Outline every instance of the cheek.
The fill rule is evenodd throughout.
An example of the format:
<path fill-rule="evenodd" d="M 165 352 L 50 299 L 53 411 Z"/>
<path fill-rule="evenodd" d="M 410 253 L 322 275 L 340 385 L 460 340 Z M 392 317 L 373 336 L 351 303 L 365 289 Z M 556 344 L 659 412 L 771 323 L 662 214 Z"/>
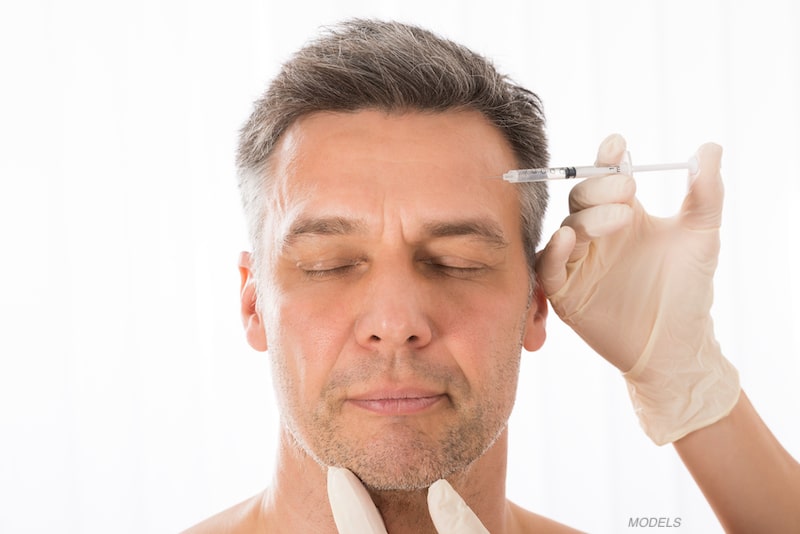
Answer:
<path fill-rule="evenodd" d="M 448 325 L 442 329 L 444 340 L 467 379 L 475 388 L 496 387 L 496 381 L 508 380 L 510 376 L 515 379 L 515 373 L 518 368 L 522 344 L 527 296 L 522 300 L 504 294 L 508 298 L 500 298 L 498 292 L 492 292 L 480 298 L 462 299 L 456 305 L 451 307 L 448 314 Z M 493 382 L 495 386 L 488 386 L 487 382 Z"/>
<path fill-rule="evenodd" d="M 463 336 L 462 346 L 453 349 L 454 357 L 470 388 L 470 397 L 482 406 L 488 417 L 495 417 L 507 420 L 515 404 L 520 367 L 522 345 L 521 340 L 524 322 L 522 313 L 511 314 L 501 319 L 499 315 L 491 315 L 487 313 L 484 317 L 485 323 L 480 324 L 481 328 L 476 328 L 468 335 Z"/>
<path fill-rule="evenodd" d="M 303 396 L 306 401 L 315 400 L 326 385 L 331 369 L 335 364 L 349 335 L 347 314 L 334 303 L 317 295 L 313 299 L 294 296 L 278 299 L 274 308 L 274 315 L 269 319 L 267 329 L 270 355 L 281 379 L 287 382 L 287 393 Z"/>

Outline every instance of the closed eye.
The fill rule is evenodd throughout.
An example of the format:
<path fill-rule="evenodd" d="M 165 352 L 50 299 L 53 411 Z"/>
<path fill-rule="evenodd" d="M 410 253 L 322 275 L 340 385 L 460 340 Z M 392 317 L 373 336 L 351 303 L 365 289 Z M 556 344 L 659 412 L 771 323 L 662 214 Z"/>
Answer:
<path fill-rule="evenodd" d="M 339 262 L 333 263 L 329 262 L 325 262 L 309 264 L 304 264 L 300 263 L 297 265 L 300 270 L 307 278 L 320 280 L 344 276 L 354 271 L 365 263 L 363 260 L 354 260 L 343 263 Z"/>
<path fill-rule="evenodd" d="M 489 270 L 488 266 L 482 263 L 472 261 L 453 257 L 442 257 L 440 258 L 432 258 L 420 260 L 421 263 L 436 273 L 457 278 L 472 278 L 483 274 Z"/>

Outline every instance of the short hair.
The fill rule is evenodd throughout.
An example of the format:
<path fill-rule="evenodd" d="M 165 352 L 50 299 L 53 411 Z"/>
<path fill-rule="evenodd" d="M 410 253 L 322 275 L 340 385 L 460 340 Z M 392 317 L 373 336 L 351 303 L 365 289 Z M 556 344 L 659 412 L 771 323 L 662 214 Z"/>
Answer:
<path fill-rule="evenodd" d="M 539 97 L 498 72 L 489 60 L 463 46 L 417 27 L 396 22 L 353 19 L 327 29 L 321 36 L 305 45 L 285 63 L 262 97 L 255 102 L 254 110 L 240 133 L 237 163 L 240 190 L 254 255 L 257 259 L 270 196 L 269 158 L 281 135 L 300 117 L 322 111 L 347 112 L 369 109 L 389 112 L 475 110 L 483 114 L 502 134 L 509 143 L 520 167 L 546 167 L 549 159 L 542 106 Z M 523 242 L 532 281 L 535 261 L 535 250 L 541 236 L 541 228 L 548 197 L 546 185 L 542 183 L 518 184 Z"/>

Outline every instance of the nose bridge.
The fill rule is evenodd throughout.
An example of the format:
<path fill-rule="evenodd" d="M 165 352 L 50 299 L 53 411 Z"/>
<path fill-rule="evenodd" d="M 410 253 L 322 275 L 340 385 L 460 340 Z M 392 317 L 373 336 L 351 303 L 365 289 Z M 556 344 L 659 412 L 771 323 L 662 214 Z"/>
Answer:
<path fill-rule="evenodd" d="M 367 286 L 360 315 L 357 320 L 355 333 L 359 343 L 374 349 L 419 348 L 429 343 L 432 337 L 432 329 L 427 311 L 427 298 L 424 281 L 410 259 L 392 258 L 378 264 L 373 264 L 368 275 Z"/>

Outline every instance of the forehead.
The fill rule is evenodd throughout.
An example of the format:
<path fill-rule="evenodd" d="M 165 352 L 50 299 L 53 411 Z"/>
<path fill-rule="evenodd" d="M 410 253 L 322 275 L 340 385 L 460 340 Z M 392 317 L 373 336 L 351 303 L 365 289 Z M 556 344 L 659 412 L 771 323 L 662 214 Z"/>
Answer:
<path fill-rule="evenodd" d="M 351 113 L 325 112 L 304 116 L 288 128 L 276 146 L 270 161 L 271 174 L 283 213 L 292 212 L 299 216 L 345 216 L 368 220 L 375 217 L 385 220 L 387 213 L 408 219 L 413 216 L 431 216 L 435 211 L 438 217 L 491 216 L 516 222 L 519 216 L 519 205 L 515 188 L 498 177 L 516 165 L 516 159 L 506 139 L 483 115 L 476 111 L 414 112 L 400 114 L 363 110 Z"/>

